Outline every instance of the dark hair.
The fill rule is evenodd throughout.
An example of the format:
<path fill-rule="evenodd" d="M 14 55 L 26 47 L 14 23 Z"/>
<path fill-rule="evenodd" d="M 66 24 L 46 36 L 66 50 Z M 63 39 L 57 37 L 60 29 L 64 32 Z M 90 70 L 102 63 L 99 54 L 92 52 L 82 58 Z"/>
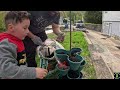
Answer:
<path fill-rule="evenodd" d="M 4 21 L 5 19 L 5 24 L 7 28 L 7 25 L 11 23 L 14 24 L 20 23 L 25 19 L 29 19 L 30 15 L 27 11 L 9 11 L 6 15 Z"/>

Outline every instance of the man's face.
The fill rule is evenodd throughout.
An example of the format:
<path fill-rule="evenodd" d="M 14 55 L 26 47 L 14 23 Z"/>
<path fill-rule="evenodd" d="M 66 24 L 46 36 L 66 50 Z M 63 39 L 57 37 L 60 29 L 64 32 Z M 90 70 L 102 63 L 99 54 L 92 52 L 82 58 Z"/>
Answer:
<path fill-rule="evenodd" d="M 24 19 L 22 22 L 15 25 L 14 24 L 14 28 L 13 32 L 16 37 L 22 40 L 26 37 L 29 32 L 29 28 L 28 30 L 30 24 L 30 20 L 28 19 Z"/>

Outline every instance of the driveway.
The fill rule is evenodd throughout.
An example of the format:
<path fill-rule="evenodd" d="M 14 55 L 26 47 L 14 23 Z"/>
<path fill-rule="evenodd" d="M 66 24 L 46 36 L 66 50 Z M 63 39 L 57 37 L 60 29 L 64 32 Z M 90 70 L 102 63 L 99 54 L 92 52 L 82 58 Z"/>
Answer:
<path fill-rule="evenodd" d="M 96 72 L 97 78 L 100 79 L 113 79 L 114 77 L 114 72 L 120 72 L 120 46 L 119 48 L 120 44 L 120 41 L 113 39 L 115 38 L 109 37 L 108 37 L 104 35 L 100 32 L 97 32 L 92 30 L 88 30 L 87 29 L 88 33 L 84 33 L 85 37 L 88 42 L 89 46 L 89 49 L 91 53 L 92 62 L 93 62 Z"/>

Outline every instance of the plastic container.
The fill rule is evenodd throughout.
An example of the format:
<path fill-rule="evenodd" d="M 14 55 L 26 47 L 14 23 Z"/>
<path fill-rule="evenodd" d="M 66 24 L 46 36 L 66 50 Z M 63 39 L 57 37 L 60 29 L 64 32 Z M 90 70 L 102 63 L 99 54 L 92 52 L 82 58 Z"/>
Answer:
<path fill-rule="evenodd" d="M 80 48 L 72 48 L 70 51 L 70 55 L 75 56 L 76 54 L 80 55 L 82 51 L 82 49 Z"/>
<path fill-rule="evenodd" d="M 67 73 L 67 78 L 70 79 L 81 79 L 83 75 L 82 73 L 77 71 L 69 70 L 68 75 Z"/>
<path fill-rule="evenodd" d="M 61 77 L 67 75 L 67 74 L 70 69 L 69 65 L 67 69 L 61 69 L 57 66 L 59 65 L 57 63 L 56 68 L 59 72 L 59 77 Z"/>
<path fill-rule="evenodd" d="M 78 69 L 79 72 L 81 72 L 81 71 L 84 67 L 86 63 L 85 60 L 83 60 L 79 68 Z"/>
<path fill-rule="evenodd" d="M 84 60 L 83 57 L 77 54 L 76 55 L 73 59 L 72 57 L 68 57 L 68 61 L 70 66 L 70 69 L 74 71 L 78 70 L 83 60 Z M 74 59 L 75 59 L 75 60 L 74 61 Z"/>
<path fill-rule="evenodd" d="M 58 49 L 56 50 L 55 50 L 54 55 L 56 58 L 56 55 L 69 55 L 69 51 L 62 49 Z"/>

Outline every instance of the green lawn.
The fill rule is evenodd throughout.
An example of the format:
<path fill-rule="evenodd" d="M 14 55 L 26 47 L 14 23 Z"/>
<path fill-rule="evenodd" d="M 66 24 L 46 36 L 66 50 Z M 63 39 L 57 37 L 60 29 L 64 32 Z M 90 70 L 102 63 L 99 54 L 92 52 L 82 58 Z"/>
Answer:
<path fill-rule="evenodd" d="M 76 32 L 72 32 L 72 37 L 71 42 L 72 40 L 71 47 L 72 48 L 77 47 L 75 48 L 80 48 L 84 51 L 81 53 L 81 57 L 82 56 L 85 58 L 86 64 L 82 71 L 83 75 L 83 78 L 86 79 L 96 79 L 96 76 L 94 67 L 90 59 L 90 53 L 88 49 L 88 44 L 84 37 L 84 36 L 83 32 L 78 31 Z M 70 50 L 70 33 L 68 32 L 66 32 L 66 36 L 64 41 L 65 42 L 61 43 L 64 47 L 66 50 Z M 48 37 L 53 39 L 54 38 L 55 40 L 56 36 L 56 34 L 55 36 L 52 32 L 52 34 L 48 34 Z M 39 67 L 39 59 L 37 56 L 37 62 Z"/>

